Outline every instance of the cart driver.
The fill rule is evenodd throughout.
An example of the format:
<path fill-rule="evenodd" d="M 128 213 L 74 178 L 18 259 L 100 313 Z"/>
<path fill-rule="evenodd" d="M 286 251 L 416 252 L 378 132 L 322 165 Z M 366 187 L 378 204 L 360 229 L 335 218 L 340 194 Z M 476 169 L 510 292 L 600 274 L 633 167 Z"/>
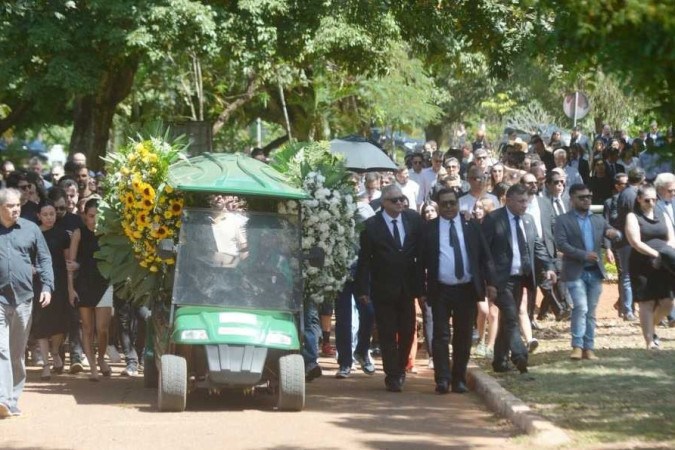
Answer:
<path fill-rule="evenodd" d="M 214 265 L 225 267 L 235 267 L 239 262 L 248 256 L 248 245 L 246 233 L 246 226 L 248 219 L 243 212 L 243 204 L 239 198 L 235 196 L 217 194 L 209 196 L 209 203 L 214 211 L 214 215 L 211 218 L 211 227 L 215 244 Z"/>

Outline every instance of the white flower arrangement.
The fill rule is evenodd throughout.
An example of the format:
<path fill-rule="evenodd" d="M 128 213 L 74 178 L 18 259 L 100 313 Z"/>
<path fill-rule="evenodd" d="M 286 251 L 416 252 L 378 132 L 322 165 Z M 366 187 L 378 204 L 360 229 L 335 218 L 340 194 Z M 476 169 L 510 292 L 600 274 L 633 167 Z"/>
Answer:
<path fill-rule="evenodd" d="M 317 303 L 322 303 L 325 299 L 334 299 L 343 287 L 349 274 L 349 269 L 356 257 L 354 243 L 357 238 L 355 228 L 356 204 L 353 200 L 352 193 L 346 190 L 334 189 L 324 186 L 326 179 L 320 172 L 309 172 L 303 181 L 303 187 L 306 192 L 311 195 L 313 199 L 302 201 L 302 233 L 303 249 L 308 249 L 315 245 L 323 249 L 326 254 L 324 267 L 320 269 L 310 267 L 306 261 L 303 270 L 303 275 L 305 279 L 305 294 L 311 300 Z"/>

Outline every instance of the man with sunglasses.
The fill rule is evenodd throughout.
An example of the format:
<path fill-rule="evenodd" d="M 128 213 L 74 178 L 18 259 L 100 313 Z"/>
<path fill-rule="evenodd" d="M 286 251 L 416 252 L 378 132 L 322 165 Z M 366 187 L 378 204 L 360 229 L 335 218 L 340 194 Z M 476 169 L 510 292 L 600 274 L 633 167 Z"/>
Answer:
<path fill-rule="evenodd" d="M 499 200 L 493 195 L 486 192 L 487 184 L 487 178 L 481 167 L 474 165 L 469 169 L 467 178 L 470 188 L 468 192 L 459 198 L 459 207 L 461 212 L 473 212 L 476 202 L 483 197 L 487 197 L 493 202 L 494 208 L 498 208 L 500 204 Z"/>
<path fill-rule="evenodd" d="M 421 217 L 414 211 L 405 208 L 406 199 L 398 185 L 389 185 L 382 189 L 381 203 L 382 209 L 366 221 L 360 237 L 360 246 L 355 283 L 355 297 L 364 304 L 373 303 L 381 347 L 386 389 L 391 392 L 401 392 L 405 377 L 405 370 L 412 344 L 415 322 L 415 312 L 414 299 L 418 297 L 420 292 L 418 265 L 418 246 L 421 234 Z"/>
<path fill-rule="evenodd" d="M 433 321 L 433 355 L 436 390 L 438 394 L 446 394 L 451 390 L 456 393 L 464 393 L 468 391 L 466 384 L 466 370 L 470 355 L 473 325 L 477 310 L 477 302 L 485 300 L 486 285 L 493 285 L 494 268 L 489 250 L 479 224 L 473 221 L 467 221 L 463 215 L 459 213 L 459 203 L 455 189 L 443 188 L 438 192 L 437 199 L 440 216 L 425 225 L 420 246 L 420 264 L 423 292 L 420 300 L 429 302 L 432 309 Z M 449 320 L 451 316 L 453 321 L 452 354 L 452 370 L 450 364 L 448 347 L 450 338 Z M 492 298 L 496 297 L 496 291 L 492 288 L 488 295 Z"/>
<path fill-rule="evenodd" d="M 598 359 L 594 352 L 594 340 L 596 321 L 595 312 L 602 289 L 602 280 L 607 277 L 600 251 L 605 239 L 616 240 L 621 238 L 621 233 L 610 226 L 604 218 L 599 215 L 594 215 L 590 210 L 592 194 L 585 184 L 575 184 L 570 187 L 572 209 L 556 219 L 555 232 L 557 246 L 563 257 L 561 279 L 566 282 L 574 305 L 571 318 L 572 352 L 569 357 L 573 360 L 583 359 L 594 360 Z"/>
<path fill-rule="evenodd" d="M 526 213 L 529 202 L 528 188 L 521 184 L 515 184 L 509 188 L 506 194 L 506 206 L 493 211 L 486 217 L 482 225 L 484 234 L 495 264 L 495 274 L 494 285 L 497 290 L 497 297 L 495 303 L 499 309 L 499 328 L 495 345 L 492 365 L 495 372 L 506 372 L 512 370 L 508 364 L 509 352 L 513 362 L 522 375 L 528 372 L 528 351 L 521 340 L 518 324 L 518 314 L 524 287 L 532 287 L 536 285 L 536 273 L 542 270 L 545 279 L 555 283 L 557 279 L 554 269 L 554 265 L 547 253 L 543 243 L 538 236 L 532 216 Z"/>

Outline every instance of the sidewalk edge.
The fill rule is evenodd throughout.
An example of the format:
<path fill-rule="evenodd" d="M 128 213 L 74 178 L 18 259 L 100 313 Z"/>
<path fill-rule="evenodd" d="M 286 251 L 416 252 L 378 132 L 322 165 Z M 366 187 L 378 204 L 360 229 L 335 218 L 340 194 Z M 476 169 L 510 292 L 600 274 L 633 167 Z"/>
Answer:
<path fill-rule="evenodd" d="M 524 432 L 533 436 L 534 443 L 543 446 L 559 446 L 571 442 L 570 436 L 563 430 L 541 416 L 533 412 L 529 406 L 504 388 L 493 378 L 476 366 L 472 366 L 467 369 L 467 380 L 469 385 L 484 401 L 491 410 L 507 419 Z"/>

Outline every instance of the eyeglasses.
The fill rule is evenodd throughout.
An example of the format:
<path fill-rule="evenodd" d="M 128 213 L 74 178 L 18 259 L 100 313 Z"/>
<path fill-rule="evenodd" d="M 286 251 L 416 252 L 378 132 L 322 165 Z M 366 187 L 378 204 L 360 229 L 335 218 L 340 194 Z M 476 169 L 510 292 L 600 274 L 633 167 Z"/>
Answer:
<path fill-rule="evenodd" d="M 404 196 L 399 196 L 401 197 L 396 197 L 384 199 L 394 203 L 403 203 L 408 199 Z"/>
<path fill-rule="evenodd" d="M 591 200 L 592 198 L 592 194 L 588 194 L 586 195 L 577 195 L 576 198 L 580 200 Z"/>
<path fill-rule="evenodd" d="M 439 206 L 444 207 L 450 207 L 455 206 L 459 203 L 458 202 L 457 200 L 448 200 L 446 201 L 439 201 Z"/>
<path fill-rule="evenodd" d="M 29 190 L 31 186 L 30 184 L 24 184 L 22 185 L 17 185 L 18 189 L 23 190 Z"/>
<path fill-rule="evenodd" d="M 456 165 L 447 165 L 446 168 L 449 169 L 457 169 L 460 167 Z"/>

